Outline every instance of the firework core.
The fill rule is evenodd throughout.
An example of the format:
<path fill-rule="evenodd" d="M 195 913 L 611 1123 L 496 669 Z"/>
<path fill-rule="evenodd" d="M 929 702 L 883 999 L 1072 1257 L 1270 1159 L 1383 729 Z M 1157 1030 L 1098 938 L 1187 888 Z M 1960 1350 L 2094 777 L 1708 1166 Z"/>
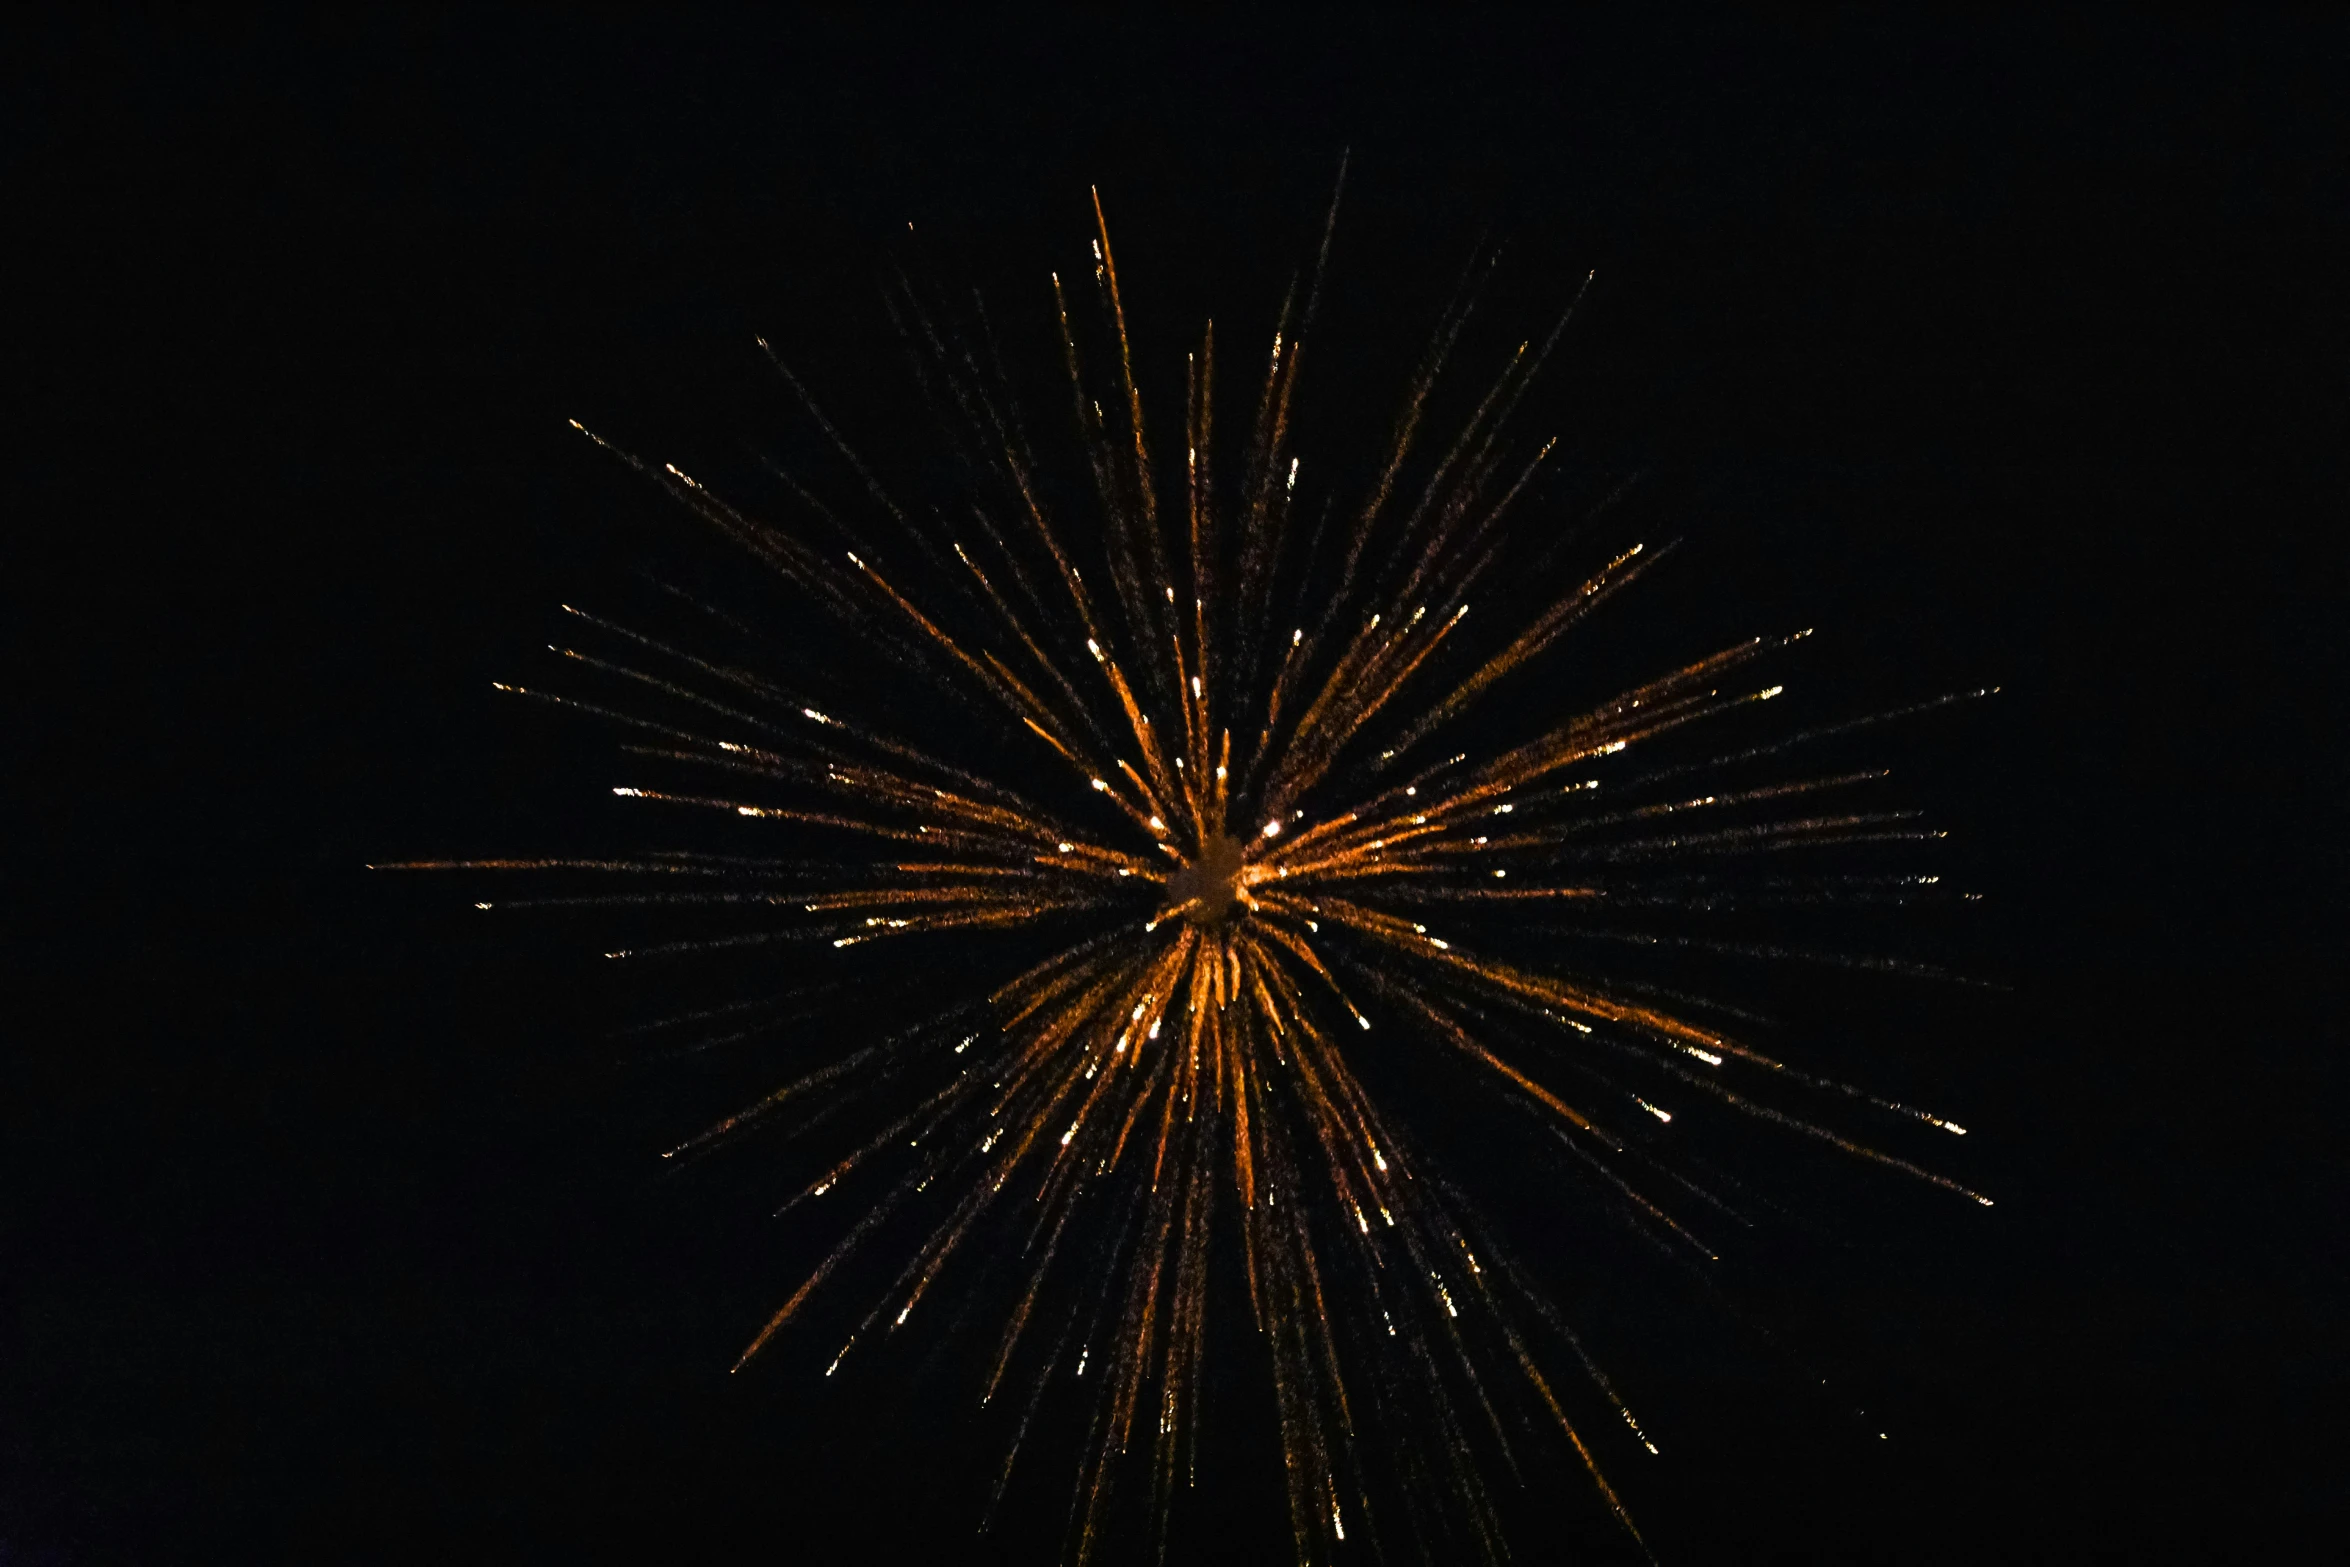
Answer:
<path fill-rule="evenodd" d="M 1170 909 L 1181 909 L 1191 921 L 1204 927 L 1224 924 L 1237 901 L 1243 866 L 1243 849 L 1238 842 L 1218 832 L 1207 839 L 1197 857 L 1177 871 L 1169 879 Z"/>

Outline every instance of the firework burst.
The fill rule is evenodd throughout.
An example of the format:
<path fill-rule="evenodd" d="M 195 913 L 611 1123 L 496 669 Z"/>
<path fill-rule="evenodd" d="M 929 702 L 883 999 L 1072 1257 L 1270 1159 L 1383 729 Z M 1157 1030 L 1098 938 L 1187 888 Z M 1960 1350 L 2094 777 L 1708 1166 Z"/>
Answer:
<path fill-rule="evenodd" d="M 1667 736 L 1723 725 L 1781 694 L 1768 661 L 1800 636 L 1743 640 L 1497 746 L 1464 745 L 1464 719 L 1669 551 L 1637 544 L 1490 626 L 1474 601 L 1541 581 L 1510 524 L 1551 446 L 1521 438 L 1513 420 L 1574 310 L 1510 354 L 1461 422 L 1432 438 L 1428 412 L 1471 310 L 1476 271 L 1438 322 L 1380 462 L 1349 499 L 1302 481 L 1291 416 L 1308 363 L 1331 226 L 1258 356 L 1237 419 L 1223 407 L 1213 325 L 1186 359 L 1181 439 L 1169 446 L 1146 425 L 1116 263 L 1097 199 L 1090 280 L 1051 289 L 1084 474 L 1074 487 L 1036 454 L 983 311 L 951 315 L 900 279 L 891 309 L 960 474 L 953 507 L 909 503 L 857 456 L 782 362 L 776 364 L 850 480 L 831 495 L 788 475 L 799 523 L 760 522 L 677 468 L 617 453 L 778 577 L 836 652 L 926 694 L 885 721 L 815 665 L 724 662 L 573 608 L 604 651 L 557 650 L 625 696 L 524 693 L 621 724 L 664 778 L 617 788 L 627 799 L 724 814 L 747 840 L 736 851 L 464 864 L 619 879 L 578 901 L 719 907 L 739 923 L 611 956 L 802 946 L 795 972 L 847 984 L 875 950 L 930 943 L 929 1020 L 856 1039 L 678 1150 L 696 1153 L 757 1129 L 853 1125 L 786 1207 L 839 1206 L 837 1242 L 749 1341 L 745 1363 L 789 1334 L 844 1265 L 903 1264 L 829 1356 L 826 1376 L 965 1277 L 1011 1266 L 1017 1282 L 984 1353 L 983 1401 L 1013 1410 L 1006 1477 L 1050 1385 L 1091 1392 L 1069 1547 L 1079 1561 L 1098 1551 L 1121 1488 L 1142 1486 L 1157 1519 L 1194 1468 L 1215 1252 L 1234 1257 L 1269 1358 L 1291 1525 L 1301 1563 L 1368 1536 L 1499 1553 L 1501 1521 L 1478 1454 L 1516 1466 L 1529 1411 L 1574 1453 L 1627 1531 L 1633 1527 L 1572 1404 L 1608 1419 L 1626 1453 L 1657 1450 L 1567 1326 L 1424 1155 L 1360 1070 L 1373 1050 L 1447 1059 L 1535 1116 L 1614 1204 L 1671 1250 L 1710 1256 L 1661 1200 L 1726 1201 L 1658 1150 L 1659 1100 L 1698 1098 L 1983 1202 L 1946 1178 L 1821 1123 L 1803 1095 L 1959 1132 L 1957 1126 L 1764 1056 L 1704 1002 L 1528 957 L 1527 923 L 1718 902 L 1735 858 L 1930 838 L 1911 812 L 1854 805 L 1882 771 L 1768 772 L 1808 742 L 1888 714 L 1740 743 L 1706 763 L 1632 769 Z M 1900 896 L 1927 876 L 1763 877 L 1758 901 Z M 760 1027 L 753 1005 L 687 1020 L 710 1035 Z M 800 858 L 763 857 L 759 837 L 780 832 Z"/>

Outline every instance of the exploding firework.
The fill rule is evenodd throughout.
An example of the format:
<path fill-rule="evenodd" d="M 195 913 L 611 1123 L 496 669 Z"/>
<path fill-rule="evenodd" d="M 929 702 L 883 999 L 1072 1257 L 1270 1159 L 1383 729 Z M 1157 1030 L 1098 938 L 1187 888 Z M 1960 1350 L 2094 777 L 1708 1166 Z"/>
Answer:
<path fill-rule="evenodd" d="M 743 841 L 731 849 L 463 864 L 617 880 L 609 889 L 518 900 L 694 908 L 735 922 L 610 955 L 795 953 L 789 993 L 860 997 L 858 963 L 928 945 L 910 999 L 903 964 L 866 969 L 913 1020 L 865 1030 L 677 1151 L 692 1154 L 764 1128 L 825 1151 L 786 1209 L 836 1209 L 836 1242 L 749 1340 L 746 1363 L 809 1321 L 829 1279 L 896 1264 L 860 1320 L 823 1344 L 826 1377 L 964 1279 L 1013 1276 L 976 1381 L 1009 1426 L 1006 1478 L 1051 1386 L 1091 1395 L 1068 1548 L 1080 1562 L 1101 1548 L 1114 1496 L 1135 1487 L 1157 1520 L 1195 1468 L 1215 1255 L 1232 1257 L 1268 1358 L 1291 1525 L 1301 1563 L 1366 1536 L 1499 1553 L 1501 1524 L 1478 1454 L 1516 1465 L 1532 1412 L 1631 1531 L 1601 1458 L 1657 1449 L 1576 1337 L 1365 1075 L 1376 1059 L 1444 1062 L 1536 1120 L 1605 1201 L 1671 1251 L 1711 1255 L 1665 1202 L 1731 1203 L 1659 1142 L 1673 1103 L 1696 1099 L 1986 1203 L 1944 1176 L 1823 1123 L 1816 1106 L 1962 1129 L 1758 1052 L 1722 1008 L 1624 973 L 1566 964 L 1560 932 L 1664 942 L 1693 908 L 1904 899 L 1930 875 L 1784 868 L 1936 836 L 1909 811 L 1859 804 L 1882 769 L 1784 770 L 1814 742 L 1894 714 L 1755 734 L 1749 715 L 1781 694 L 1770 661 L 1807 633 L 1737 642 L 1571 714 L 1546 713 L 1525 680 L 1572 631 L 1670 551 L 1638 544 L 1571 575 L 1515 522 L 1552 446 L 1521 437 L 1516 415 L 1574 311 L 1519 347 L 1439 439 L 1429 428 L 1482 268 L 1440 317 L 1380 460 L 1351 492 L 1302 476 L 1292 432 L 1338 206 L 1258 358 L 1237 420 L 1223 408 L 1213 325 L 1185 361 L 1181 439 L 1170 447 L 1147 427 L 1116 263 L 1096 199 L 1089 315 L 1055 275 L 1051 295 L 1083 472 L 1040 458 L 982 308 L 950 313 L 901 278 L 891 308 L 957 475 L 952 505 L 916 505 L 870 467 L 777 360 L 845 484 L 787 474 L 795 523 L 759 521 L 678 468 L 615 452 L 772 573 L 833 659 L 739 660 L 570 608 L 602 651 L 557 650 L 616 693 L 525 692 L 623 726 L 655 779 L 616 789 L 626 799 L 723 814 Z M 711 1038 L 771 1029 L 783 996 L 695 1008 L 675 1025 Z M 1510 688 L 1538 725 L 1500 740 L 1471 711 Z M 696 606 L 712 636 L 750 630 Z M 1678 761 L 1686 735 L 1722 737 Z"/>

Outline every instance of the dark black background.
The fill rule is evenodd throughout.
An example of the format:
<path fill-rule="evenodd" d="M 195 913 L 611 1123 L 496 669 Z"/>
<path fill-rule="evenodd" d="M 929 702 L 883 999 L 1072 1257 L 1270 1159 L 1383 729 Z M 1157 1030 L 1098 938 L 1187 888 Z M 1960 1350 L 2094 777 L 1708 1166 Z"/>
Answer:
<path fill-rule="evenodd" d="M 881 412 L 873 280 L 905 229 L 1010 292 L 1081 253 L 1098 182 L 1137 307 L 1163 324 L 1264 321 L 1344 144 L 1355 152 L 1336 320 L 1400 362 L 1480 230 L 1505 238 L 1527 298 L 1599 268 L 1565 403 L 1593 460 L 1649 470 L 1690 518 L 1694 609 L 1729 635 L 1812 619 L 1845 638 L 1857 689 L 2003 683 L 2002 704 L 1925 744 L 1970 873 L 1993 894 L 1965 960 L 2012 990 L 1914 1001 L 1937 1101 L 1977 1129 L 1966 1172 L 2003 1202 L 1963 1224 L 1914 1204 L 1795 1260 L 1768 1305 L 1895 1437 L 1881 1445 L 1757 1358 L 1635 1356 L 1626 1385 L 1694 1410 L 1627 1491 L 1669 1561 L 2260 1560 L 2341 1549 L 2344 1431 L 2341 990 L 2350 259 L 2344 29 L 2310 22 L 1524 24 L 1331 16 L 1305 24 L 630 24 L 557 17 L 326 29 L 284 18 L 191 30 L 128 21 L 12 41 L 5 116 L 11 382 L 8 619 L 7 1037 L 0 1121 L 0 1561 L 968 1557 L 969 1434 L 855 1390 L 723 1375 L 780 1276 L 750 1206 L 651 1172 L 690 1095 L 612 1060 L 570 946 L 460 919 L 457 897 L 365 877 L 368 860 L 522 847 L 596 829 L 602 753 L 493 703 L 647 499 L 561 425 L 609 420 L 658 454 L 775 417 L 747 344 L 763 330 Z M 1198 1559 L 1282 1559 L 1277 1504 L 1241 1486 L 1179 1544 Z M 1392 382 L 1327 383 L 1332 419 L 1387 419 Z"/>

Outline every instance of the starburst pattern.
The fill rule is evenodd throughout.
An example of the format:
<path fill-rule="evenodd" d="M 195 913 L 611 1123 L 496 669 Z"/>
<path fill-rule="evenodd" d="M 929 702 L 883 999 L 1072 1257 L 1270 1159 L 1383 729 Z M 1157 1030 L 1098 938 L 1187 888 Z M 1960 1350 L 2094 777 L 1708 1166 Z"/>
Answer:
<path fill-rule="evenodd" d="M 1703 1001 L 1546 962 L 1526 923 L 1718 904 L 1741 858 L 1931 838 L 1912 812 L 1852 805 L 1883 771 L 1770 772 L 1810 742 L 1891 716 L 1872 714 L 1635 772 L 1666 737 L 1713 730 L 1781 695 L 1770 660 L 1802 635 L 1740 641 L 1496 745 L 1469 719 L 1670 550 L 1635 544 L 1491 627 L 1471 611 L 1507 577 L 1516 603 L 1552 569 L 1511 527 L 1552 446 L 1521 439 L 1515 416 L 1574 312 L 1520 346 L 1441 441 L 1428 422 L 1475 297 L 1475 272 L 1439 320 L 1377 470 L 1351 495 L 1303 480 L 1292 427 L 1332 233 L 1281 310 L 1232 439 L 1210 325 L 1185 363 L 1181 441 L 1168 448 L 1148 428 L 1108 229 L 1096 200 L 1089 326 L 1056 275 L 1051 292 L 1086 482 L 1075 491 L 1036 454 L 983 311 L 952 316 L 902 279 L 888 297 L 958 474 L 955 509 L 902 501 L 777 362 L 849 481 L 832 494 L 787 473 L 799 522 L 761 522 L 682 471 L 615 451 L 776 576 L 834 645 L 910 684 L 958 733 L 930 736 L 916 706 L 860 715 L 855 681 L 828 696 L 815 662 L 757 670 L 571 608 L 607 651 L 557 650 L 623 695 L 525 693 L 627 726 L 637 758 L 702 782 L 622 785 L 624 798 L 722 813 L 806 857 L 706 852 L 466 864 L 620 878 L 619 890 L 558 900 L 723 908 L 741 925 L 611 956 L 802 946 L 801 973 L 921 942 L 945 951 L 928 1022 L 855 1040 L 680 1149 L 695 1153 L 763 1127 L 802 1128 L 866 1107 L 857 1141 L 828 1155 L 786 1208 L 842 1204 L 836 1243 L 751 1339 L 745 1362 L 784 1336 L 849 1260 L 895 1245 L 902 1264 L 823 1372 L 906 1324 L 957 1277 L 1011 1264 L 1018 1281 L 984 1356 L 983 1400 L 1016 1407 L 1006 1476 L 1049 1386 L 1095 1389 L 1069 1544 L 1079 1561 L 1098 1551 L 1122 1477 L 1147 1470 L 1154 1516 L 1194 1468 L 1215 1249 L 1229 1247 L 1266 1345 L 1297 1558 L 1317 1560 L 1359 1534 L 1412 1535 L 1433 1555 L 1500 1551 L 1500 1519 L 1476 1454 L 1517 1462 L 1506 1404 L 1522 1403 L 1559 1435 L 1630 1530 L 1558 1369 L 1569 1366 L 1636 1449 L 1657 1450 L 1576 1338 L 1364 1080 L 1367 1051 L 1440 1056 L 1537 1117 L 1607 1198 L 1668 1247 L 1708 1255 L 1663 1196 L 1724 1203 L 1624 1121 L 1670 1122 L 1658 1101 L 1690 1095 L 1975 1199 L 1953 1181 L 1820 1121 L 1802 1095 L 1958 1132 L 1960 1127 L 1762 1055 Z M 1750 876 L 1748 900 L 1901 899 L 1931 875 Z M 706 1034 L 758 1027 L 752 1007 L 689 1016 Z M 975 987 L 960 975 L 1019 951 Z"/>

